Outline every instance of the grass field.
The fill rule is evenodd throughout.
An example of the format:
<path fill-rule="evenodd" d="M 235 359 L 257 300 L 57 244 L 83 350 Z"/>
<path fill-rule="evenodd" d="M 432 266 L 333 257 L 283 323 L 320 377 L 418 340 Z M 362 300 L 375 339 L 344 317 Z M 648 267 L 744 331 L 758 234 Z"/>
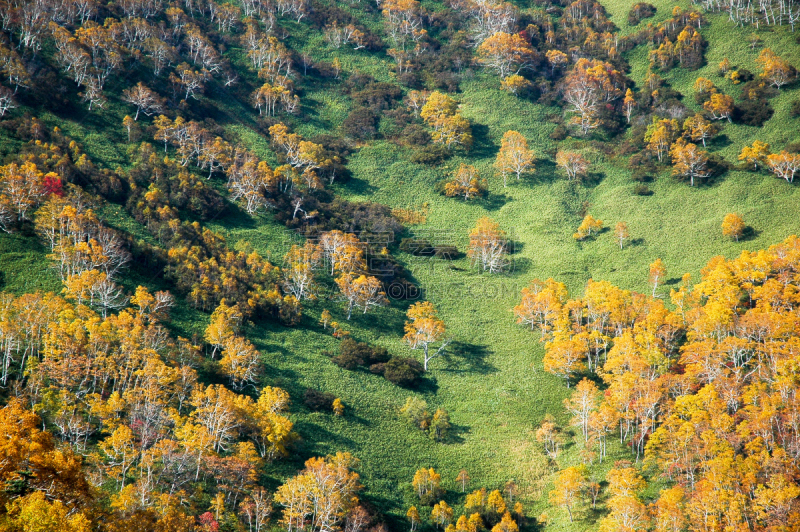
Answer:
<path fill-rule="evenodd" d="M 346 322 L 341 303 L 323 299 L 307 306 L 301 327 L 287 328 L 264 322 L 249 324 L 248 335 L 264 355 L 265 383 L 286 388 L 295 400 L 291 416 L 302 439 L 292 460 L 270 466 L 265 472 L 270 488 L 298 468 L 307 457 L 346 449 L 359 458 L 366 499 L 391 516 L 401 531 L 407 506 L 416 503 L 409 482 L 419 467 L 433 467 L 442 474 L 452 506 L 463 502 L 453 479 L 465 468 L 473 479 L 469 487 L 498 488 L 512 478 L 519 484 L 528 515 L 534 517 L 546 510 L 553 520 L 548 530 L 594 530 L 599 513 L 583 510 L 573 525 L 564 513 L 547 507 L 547 493 L 557 468 L 578 463 L 577 450 L 569 444 L 555 465 L 547 460 L 532 434 L 546 413 L 567 424 L 561 401 L 570 394 L 563 382 L 544 372 L 538 334 L 515 324 L 511 308 L 517 303 L 520 290 L 534 278 L 556 278 L 578 296 L 588 278 L 603 279 L 630 290 L 647 291 L 648 264 L 661 257 L 668 269 L 668 282 L 658 291 L 663 297 L 686 271 L 696 278 L 709 257 L 765 248 L 800 230 L 800 189 L 765 173 L 730 171 L 709 185 L 692 188 L 671 178 L 667 170 L 650 185 L 653 196 L 636 196 L 625 159 L 611 159 L 594 152 L 591 184 L 568 183 L 556 169 L 551 156 L 558 145 L 548 137 L 555 125 L 547 119 L 561 110 L 524 101 L 500 91 L 496 77 L 480 73 L 463 83 L 459 99 L 463 114 L 472 122 L 476 146 L 436 168 L 409 163 L 410 150 L 382 140 L 363 145 L 349 160 L 354 179 L 333 189 L 347 199 L 376 201 L 394 207 L 430 206 L 426 224 L 410 228 L 408 232 L 466 249 L 469 230 L 482 215 L 496 219 L 515 241 L 512 271 L 502 275 L 481 274 L 464 259 L 448 262 L 399 254 L 425 298 L 436 304 L 454 342 L 447 357 L 435 360 L 420 389 L 407 391 L 369 373 L 345 371 L 332 364 L 322 351 L 336 351 L 337 341 L 316 322 L 323 309 L 329 309 L 337 321 Z M 733 28 L 724 15 L 711 15 L 703 34 L 709 42 L 706 66 L 692 73 L 676 68 L 664 76 L 694 109 L 690 87 L 698 75 L 711 78 L 723 91 L 735 94 L 736 88 L 716 74 L 716 65 L 725 56 L 735 65 L 757 72 L 754 60 L 758 53 L 740 44 L 752 30 Z M 0 288 L 16 293 L 39 289 L 60 291 L 60 283 L 32 236 L 2 235 L 0 239 Z M 128 109 L 113 100 L 102 119 L 91 116 L 75 120 L 40 116 L 83 142 L 86 153 L 109 168 L 130 164 L 125 139 L 105 136 L 104 130 L 118 127 Z M 734 162 L 742 146 L 756 138 L 770 142 L 775 150 L 800 138 L 800 121 L 788 117 L 789 104 L 800 95 L 800 89 L 790 88 L 772 101 L 776 115 L 761 129 L 725 123 L 723 136 L 709 148 Z M 234 249 L 249 244 L 278 263 L 295 237 L 268 216 L 236 216 L 218 218 L 208 225 L 224 234 Z M 352 103 L 329 83 L 306 88 L 303 95 L 304 117 L 292 123 L 296 130 L 309 137 L 339 128 Z M 364 316 L 357 314 L 344 326 L 357 339 L 385 346 L 394 354 L 415 356 L 401 340 L 407 302 L 394 301 L 391 306 Z M 326 61 L 340 55 L 346 72 L 358 69 L 381 79 L 391 79 L 386 57 L 341 49 L 335 53 L 305 26 L 291 23 L 292 47 Z M 539 158 L 535 173 L 504 188 L 491 169 L 502 136 L 509 128 L 523 133 Z M 397 411 L 410 394 L 424 398 L 432 408 L 447 408 L 455 430 L 448 442 L 438 444 L 400 419 Z M 469 203 L 436 194 L 434 184 L 449 176 L 461 161 L 474 164 L 489 181 L 489 197 Z M 221 124 L 264 159 L 275 161 L 267 140 L 254 131 L 250 109 L 234 102 L 221 106 Z M 572 238 L 586 204 L 589 212 L 610 227 L 620 220 L 628 223 L 632 240 L 621 251 L 608 231 L 582 244 Z M 301 403 L 307 386 L 336 394 L 346 405 L 345 417 L 309 412 Z M 720 223 L 727 212 L 740 212 L 753 231 L 749 238 L 738 243 L 722 237 Z M 180 305 L 174 314 L 175 328 L 182 334 L 202 333 L 208 316 Z M 766 45 L 778 51 L 798 49 L 786 29 L 759 31 Z M 117 206 L 109 206 L 104 216 L 141 239 L 147 234 Z M 631 78 L 640 84 L 647 71 L 647 49 L 640 47 L 630 52 Z M 630 2 L 602 1 L 623 33 L 636 31 L 625 23 Z M 609 460 L 592 470 L 601 477 L 615 459 L 630 457 L 625 450 L 612 446 Z M 668 18 L 673 2 L 657 0 L 656 22 Z M 128 279 L 128 284 L 160 282 L 138 271 Z M 377 18 L 354 11 L 368 26 L 378 28 Z"/>

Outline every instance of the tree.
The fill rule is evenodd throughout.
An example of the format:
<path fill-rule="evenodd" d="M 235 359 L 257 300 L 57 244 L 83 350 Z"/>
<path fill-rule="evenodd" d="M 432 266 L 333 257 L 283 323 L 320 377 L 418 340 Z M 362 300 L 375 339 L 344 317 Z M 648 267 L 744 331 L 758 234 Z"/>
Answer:
<path fill-rule="evenodd" d="M 261 358 L 260 354 L 250 342 L 244 338 L 236 336 L 225 338 L 222 350 L 222 357 L 220 360 L 220 365 L 222 372 L 230 378 L 231 385 L 234 390 L 241 391 L 248 385 L 255 386 L 260 373 L 260 368 Z"/>
<path fill-rule="evenodd" d="M 467 485 L 470 479 L 469 475 L 466 470 L 462 469 L 457 476 L 455 480 L 457 483 L 461 485 L 462 493 L 464 493 Z"/>
<path fill-rule="evenodd" d="M 446 410 L 440 408 L 437 409 L 432 418 L 430 425 L 430 437 L 437 441 L 442 441 L 446 439 L 448 432 L 451 427 L 449 419 L 449 415 Z"/>
<path fill-rule="evenodd" d="M 560 428 L 550 414 L 547 414 L 541 423 L 535 434 L 536 440 L 543 445 L 544 450 L 550 458 L 554 460 L 557 458 L 560 446 L 564 441 L 564 437 Z"/>
<path fill-rule="evenodd" d="M 621 251 L 623 248 L 623 242 L 629 238 L 629 233 L 627 224 L 624 222 L 618 222 L 615 226 L 614 233 L 615 239 L 619 244 Z"/>
<path fill-rule="evenodd" d="M 661 284 L 666 276 L 667 272 L 666 268 L 660 258 L 658 258 L 649 266 L 649 283 L 653 286 L 652 297 L 655 297 L 657 287 Z"/>
<path fill-rule="evenodd" d="M 433 501 L 440 493 L 441 476 L 432 468 L 427 469 L 423 468 L 417 470 L 412 480 L 412 485 L 418 496 L 422 504 L 427 504 Z"/>
<path fill-rule="evenodd" d="M 690 186 L 694 186 L 695 179 L 706 179 L 711 174 L 708 170 L 708 158 L 705 151 L 701 150 L 694 144 L 685 142 L 683 139 L 678 139 L 673 145 L 670 150 L 670 154 L 673 164 L 673 174 L 690 179 Z"/>
<path fill-rule="evenodd" d="M 163 112 L 163 105 L 159 96 L 139 81 L 134 87 L 124 90 L 122 100 L 133 105 L 137 108 L 134 121 L 138 120 L 138 117 L 140 112 L 149 117 L 155 113 L 159 113 Z"/>
<path fill-rule="evenodd" d="M 499 523 L 492 528 L 492 532 L 518 532 L 519 528 L 515 520 L 511 516 L 510 512 L 506 511 L 503 514 L 501 519 Z"/>
<path fill-rule="evenodd" d="M 630 123 L 631 117 L 634 110 L 636 106 L 636 102 L 633 93 L 629 87 L 626 91 L 625 96 L 623 102 L 623 109 L 626 117 L 627 123 Z"/>
<path fill-rule="evenodd" d="M 746 226 L 741 216 L 735 213 L 729 213 L 725 215 L 722 224 L 722 231 L 724 236 L 729 237 L 733 237 L 738 242 L 739 238 L 744 232 Z"/>
<path fill-rule="evenodd" d="M 420 115 L 423 119 L 433 130 L 431 137 L 434 143 L 442 144 L 449 149 L 458 146 L 468 149 L 472 143 L 472 136 L 469 122 L 461 116 L 456 103 L 451 97 L 435 90 L 428 98 L 426 102 L 421 108 Z"/>
<path fill-rule="evenodd" d="M 648 145 L 648 149 L 657 155 L 659 162 L 663 160 L 664 155 L 668 153 L 671 145 L 679 135 L 679 129 L 677 120 L 659 119 L 654 116 L 653 122 L 649 125 L 644 138 Z"/>
<path fill-rule="evenodd" d="M 573 235 L 573 238 L 579 241 L 582 241 L 592 236 L 593 232 L 596 234 L 602 230 L 604 226 L 602 220 L 596 219 L 589 214 L 587 214 L 583 219 L 581 224 Z"/>
<path fill-rule="evenodd" d="M 26 532 L 47 532 L 57 530 L 61 532 L 90 532 L 93 528 L 92 523 L 84 512 L 72 509 L 59 500 L 49 501 L 45 493 L 41 491 L 36 491 L 14 500 L 8 507 L 8 518 L 5 525 L 11 530 L 18 530 Z"/>
<path fill-rule="evenodd" d="M 761 65 L 763 70 L 760 76 L 772 85 L 778 89 L 787 84 L 795 73 L 795 69 L 787 62 L 776 54 L 769 48 L 763 48 L 755 62 Z"/>
<path fill-rule="evenodd" d="M 572 339 L 556 339 L 546 345 L 547 347 L 543 361 L 545 371 L 552 373 L 565 379 L 569 387 L 569 380 L 575 373 L 585 370 L 585 365 L 583 362 L 586 358 L 587 347 L 585 343 Z"/>
<path fill-rule="evenodd" d="M 679 532 L 685 529 L 687 522 L 685 515 L 685 490 L 680 486 L 675 486 L 671 488 L 661 490 L 658 498 L 654 504 L 654 514 L 655 528 L 656 532 Z"/>
<path fill-rule="evenodd" d="M 517 319 L 517 323 L 529 324 L 532 330 L 537 326 L 541 329 L 542 340 L 551 331 L 557 319 L 561 316 L 563 307 L 567 300 L 568 294 L 566 287 L 563 283 L 558 283 L 551 278 L 544 281 L 535 279 L 530 282 L 529 286 L 522 289 L 520 304 L 514 307 L 513 311 Z"/>
<path fill-rule="evenodd" d="M 571 181 L 585 175 L 590 165 L 589 161 L 583 157 L 580 153 L 568 151 L 558 151 L 556 155 L 556 164 L 566 172 L 569 181 Z"/>
<path fill-rule="evenodd" d="M 567 54 L 559 50 L 553 49 L 547 51 L 545 55 L 548 62 L 551 66 L 551 75 L 554 75 L 555 69 L 560 68 L 566 65 L 569 61 Z"/>
<path fill-rule="evenodd" d="M 11 91 L 5 87 L 0 87 L 0 117 L 4 116 L 7 111 L 17 108 L 15 100 Z"/>
<path fill-rule="evenodd" d="M 523 69 L 531 66 L 535 58 L 535 52 L 529 43 L 524 40 L 518 33 L 511 34 L 500 31 L 487 38 L 477 49 L 478 61 L 488 67 L 495 69 L 501 78 L 505 78 L 511 75 L 516 75 Z"/>
<path fill-rule="evenodd" d="M 423 366 L 426 372 L 428 369 L 428 363 L 434 358 L 443 354 L 451 341 L 445 338 L 446 328 L 444 323 L 439 317 L 434 305 L 429 302 L 418 302 L 410 306 L 406 314 L 409 321 L 406 321 L 404 339 L 411 349 L 422 348 L 424 361 Z M 432 349 L 433 345 L 440 342 L 439 348 Z"/>
<path fill-rule="evenodd" d="M 708 111 L 715 120 L 727 119 L 730 123 L 734 107 L 733 97 L 719 93 L 715 93 L 710 95 L 710 99 L 703 104 L 704 109 Z"/>
<path fill-rule="evenodd" d="M 336 416 L 340 417 L 344 415 L 344 409 L 345 411 L 344 405 L 340 398 L 337 398 L 333 400 L 332 409 L 333 411 Z"/>
<path fill-rule="evenodd" d="M 518 181 L 522 174 L 534 170 L 534 165 L 535 157 L 532 151 L 528 147 L 528 143 L 524 136 L 514 130 L 509 130 L 503 136 L 501 143 L 501 147 L 497 155 L 494 165 L 496 169 L 503 178 L 504 188 L 507 184 L 507 174 L 511 173 L 515 173 Z"/>
<path fill-rule="evenodd" d="M 777 176 L 786 180 L 787 182 L 792 183 L 795 175 L 800 169 L 800 154 L 789 153 L 784 150 L 777 154 L 772 154 L 767 157 L 767 164 L 772 172 Z"/>
<path fill-rule="evenodd" d="M 501 79 L 501 90 L 503 90 L 518 96 L 531 88 L 534 85 L 528 80 L 522 76 L 517 74 L 514 74 Z"/>
<path fill-rule="evenodd" d="M 694 142 L 701 141 L 706 148 L 706 140 L 711 138 L 716 134 L 716 130 L 715 126 L 704 118 L 702 114 L 698 113 L 693 116 L 686 119 L 683 125 L 684 135 Z"/>
<path fill-rule="evenodd" d="M 213 348 L 211 355 L 212 359 L 218 350 L 222 349 L 228 340 L 238 334 L 242 319 L 242 315 L 237 304 L 229 307 L 223 299 L 212 314 L 209 323 L 204 333 L 204 338 Z"/>
<path fill-rule="evenodd" d="M 354 274 L 346 273 L 335 279 L 336 283 L 340 290 L 342 299 L 347 303 L 348 314 L 347 318 L 349 321 L 354 307 L 359 307 L 363 309 L 363 314 L 366 314 L 369 308 L 388 305 L 388 300 L 385 293 L 382 289 L 382 284 L 376 277 L 363 275 L 357 276 Z"/>
<path fill-rule="evenodd" d="M 415 506 L 411 506 L 407 512 L 406 516 L 409 520 L 411 524 L 410 532 L 415 532 L 420 522 L 420 514 Z"/>
<path fill-rule="evenodd" d="M 575 65 L 565 80 L 564 98 L 570 106 L 566 112 L 573 114 L 571 122 L 577 125 L 582 135 L 586 136 L 593 129 L 597 128 L 600 124 L 598 118 L 601 105 L 609 104 L 623 96 L 625 87 L 624 76 L 610 64 L 601 61 L 579 58 Z"/>
<path fill-rule="evenodd" d="M 570 521 L 573 522 L 573 516 L 572 509 L 579 501 L 582 488 L 586 480 L 582 467 L 570 467 L 559 472 L 554 485 L 554 490 L 550 491 L 549 496 L 550 503 L 568 510 Z"/>
<path fill-rule="evenodd" d="M 571 397 L 564 400 L 565 409 L 573 415 L 573 424 L 580 427 L 584 442 L 587 443 L 589 439 L 589 423 L 590 415 L 597 405 L 597 397 L 599 390 L 593 382 L 585 378 L 577 384 Z"/>
<path fill-rule="evenodd" d="M 437 525 L 443 529 L 453 520 L 453 509 L 444 501 L 434 504 L 431 514 L 431 518 Z"/>
<path fill-rule="evenodd" d="M 478 196 L 485 194 L 486 190 L 486 180 L 480 178 L 478 173 L 474 166 L 461 163 L 454 176 L 453 180 L 445 184 L 445 193 L 448 197 L 463 196 L 465 201 Z"/>
<path fill-rule="evenodd" d="M 508 265 L 508 240 L 505 232 L 500 229 L 499 224 L 487 217 L 482 217 L 477 221 L 476 226 L 470 231 L 470 242 L 467 254 L 472 261 L 473 265 L 478 264 L 483 270 L 492 273 L 498 273 L 504 270 Z"/>
<path fill-rule="evenodd" d="M 744 161 L 748 164 L 752 164 L 755 171 L 759 165 L 766 165 L 770 153 L 770 144 L 755 140 L 751 146 L 744 146 L 738 157 L 738 161 Z"/>

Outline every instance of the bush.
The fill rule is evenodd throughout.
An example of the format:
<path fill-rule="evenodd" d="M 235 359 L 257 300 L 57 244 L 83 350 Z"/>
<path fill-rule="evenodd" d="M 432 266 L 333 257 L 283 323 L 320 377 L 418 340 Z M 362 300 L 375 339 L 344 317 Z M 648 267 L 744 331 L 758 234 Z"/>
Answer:
<path fill-rule="evenodd" d="M 418 164 L 437 165 L 446 160 L 450 156 L 450 152 L 447 149 L 440 145 L 428 145 L 419 150 L 415 150 L 411 157 L 411 162 Z"/>
<path fill-rule="evenodd" d="M 553 140 L 559 141 L 563 140 L 567 137 L 568 133 L 567 128 L 562 124 L 558 124 L 554 129 L 549 135 L 549 138 Z"/>
<path fill-rule="evenodd" d="M 397 357 L 392 357 L 385 365 L 383 375 L 387 380 L 397 385 L 406 387 L 414 385 L 416 381 L 420 378 L 423 372 L 423 366 L 416 360 L 411 358 Z"/>
<path fill-rule="evenodd" d="M 378 118 L 372 109 L 364 107 L 355 107 L 345 119 L 342 125 L 342 130 L 347 135 L 359 139 L 373 139 L 377 134 L 377 124 Z"/>
<path fill-rule="evenodd" d="M 800 100 L 796 100 L 792 103 L 790 111 L 790 115 L 795 118 L 800 117 Z"/>
<path fill-rule="evenodd" d="M 760 127 L 773 116 L 774 110 L 767 100 L 746 100 L 735 106 L 733 117 L 734 122 L 757 127 Z"/>
<path fill-rule="evenodd" d="M 376 364 L 388 362 L 391 357 L 386 349 L 382 347 L 371 347 L 367 344 L 363 342 L 357 342 L 349 338 L 342 340 L 340 347 L 340 354 L 331 359 L 337 365 L 345 369 L 352 370 L 360 366 L 369 367 Z"/>
<path fill-rule="evenodd" d="M 649 196 L 653 194 L 652 190 L 646 185 L 642 183 L 640 183 L 634 186 L 633 192 L 635 195 L 642 196 Z"/>
<path fill-rule="evenodd" d="M 627 20 L 629 25 L 634 26 L 639 24 L 643 19 L 652 17 L 657 13 L 657 8 L 651 4 L 640 2 L 632 6 L 628 14 Z"/>
<path fill-rule="evenodd" d="M 333 402 L 336 398 L 334 394 L 320 391 L 308 388 L 304 395 L 304 404 L 310 409 L 314 411 L 323 411 L 332 409 Z"/>
<path fill-rule="evenodd" d="M 411 146 L 420 147 L 424 147 L 430 144 L 431 140 L 431 136 L 425 128 L 418 124 L 410 124 L 404 128 L 401 134 L 404 141 Z"/>

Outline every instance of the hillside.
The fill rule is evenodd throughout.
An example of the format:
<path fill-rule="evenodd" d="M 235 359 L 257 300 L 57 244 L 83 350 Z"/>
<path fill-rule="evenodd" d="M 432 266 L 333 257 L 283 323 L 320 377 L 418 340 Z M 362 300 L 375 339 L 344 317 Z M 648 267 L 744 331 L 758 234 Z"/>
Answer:
<path fill-rule="evenodd" d="M 317 0 L 201 2 L 37 0 L 2 4 L 0 119 L 0 342 L 3 358 L 1 421 L 9 434 L 1 463 L 0 528 L 10 530 L 290 530 L 501 532 L 544 530 L 791 530 L 800 524 L 797 321 L 799 193 L 792 177 L 800 168 L 800 90 L 795 1 L 772 1 L 770 14 L 721 11 L 715 2 L 502 2 L 386 0 L 378 3 Z M 516 157 L 530 160 L 517 176 L 508 147 L 516 131 Z"/>

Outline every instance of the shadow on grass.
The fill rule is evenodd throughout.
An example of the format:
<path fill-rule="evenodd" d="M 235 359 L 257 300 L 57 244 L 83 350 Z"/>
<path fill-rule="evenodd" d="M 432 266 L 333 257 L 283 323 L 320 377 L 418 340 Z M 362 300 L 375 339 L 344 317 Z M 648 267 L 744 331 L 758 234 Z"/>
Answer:
<path fill-rule="evenodd" d="M 489 130 L 488 125 L 473 123 L 471 128 L 473 137 L 473 144 L 469 152 L 470 158 L 485 158 L 494 157 L 499 148 L 491 139 L 489 135 Z"/>
<path fill-rule="evenodd" d="M 753 240 L 757 238 L 761 233 L 761 231 L 755 229 L 751 226 L 746 226 L 743 231 L 742 235 L 739 237 L 738 241 L 741 242 Z"/>
<path fill-rule="evenodd" d="M 490 193 L 484 201 L 483 199 L 483 205 L 487 210 L 491 211 L 495 211 L 501 208 L 510 201 L 513 201 L 513 198 L 503 193 Z"/>
<path fill-rule="evenodd" d="M 454 341 L 449 345 L 446 353 L 442 358 L 449 363 L 457 364 L 458 368 L 447 368 L 440 370 L 452 373 L 461 373 L 472 372 L 484 374 L 494 373 L 498 369 L 486 361 L 491 352 L 486 346 L 459 341 Z"/>
<path fill-rule="evenodd" d="M 378 191 L 378 187 L 371 184 L 366 180 L 353 176 L 344 184 L 345 188 L 354 193 L 360 194 L 367 195 L 374 193 Z"/>
<path fill-rule="evenodd" d="M 440 443 L 449 444 L 461 444 L 465 442 L 464 435 L 471 433 L 471 427 L 464 425 L 459 425 L 451 423 L 450 428 L 445 439 Z"/>

